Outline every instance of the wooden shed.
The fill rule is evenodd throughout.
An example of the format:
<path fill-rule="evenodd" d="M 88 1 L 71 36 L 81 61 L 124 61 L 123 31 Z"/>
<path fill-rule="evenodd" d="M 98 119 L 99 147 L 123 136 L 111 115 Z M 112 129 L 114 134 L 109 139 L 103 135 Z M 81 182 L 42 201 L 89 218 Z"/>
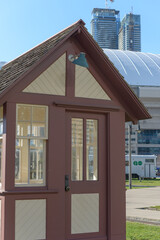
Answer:
<path fill-rule="evenodd" d="M 0 212 L 1 240 L 106 240 L 125 240 L 125 121 L 131 121 L 135 123 L 140 119 L 150 118 L 149 114 L 119 73 L 87 31 L 82 20 L 74 24 L 7 64 L 0 70 L 0 144 L 1 153 L 0 206 Z M 87 68 L 78 65 L 69 60 L 69 55 L 78 56 L 81 52 L 85 53 L 89 67 Z"/>

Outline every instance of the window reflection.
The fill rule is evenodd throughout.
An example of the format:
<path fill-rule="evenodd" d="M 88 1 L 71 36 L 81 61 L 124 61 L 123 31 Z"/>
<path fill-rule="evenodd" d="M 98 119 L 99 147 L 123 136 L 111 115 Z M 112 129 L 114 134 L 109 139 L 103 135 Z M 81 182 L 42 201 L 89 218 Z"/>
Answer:
<path fill-rule="evenodd" d="M 98 179 L 97 174 L 97 120 L 87 119 L 86 124 L 86 153 L 87 169 L 86 175 L 87 173 L 87 180 L 96 180 Z"/>
<path fill-rule="evenodd" d="M 19 172 L 20 168 L 20 149 L 18 148 L 16 148 L 15 159 L 15 177 L 16 179 L 20 179 L 20 170 Z"/>
<path fill-rule="evenodd" d="M 40 106 L 30 106 L 18 105 L 17 110 L 18 111 L 17 116 L 17 136 L 26 137 L 32 136 L 33 137 L 46 137 L 47 135 L 46 122 L 47 118 L 46 120 L 47 114 L 46 116 L 47 111 L 46 107 Z"/>
<path fill-rule="evenodd" d="M 33 149 L 33 144 L 30 144 L 30 181 L 33 183 L 43 183 L 43 178 L 44 160 L 43 162 L 44 156 L 44 150 L 43 141 L 41 140 L 33 140 L 37 143 L 34 144 L 35 147 Z"/>
<path fill-rule="evenodd" d="M 71 168 L 72 178 L 71 176 L 72 181 L 76 181 L 83 180 L 93 181 L 98 180 L 98 153 L 97 155 L 98 149 L 97 151 L 98 145 L 97 147 L 98 141 L 98 121 L 93 119 L 72 118 L 72 132 L 71 163 Z M 85 178 L 84 180 L 83 171 L 83 166 L 85 166 Z"/>
<path fill-rule="evenodd" d="M 72 171 L 72 181 L 83 180 L 83 119 L 76 118 L 72 118 Z"/>
<path fill-rule="evenodd" d="M 32 185 L 45 185 L 45 173 L 46 151 L 47 129 L 48 129 L 47 118 L 47 106 L 29 105 L 25 105 L 17 104 L 17 124 L 16 128 L 17 136 L 16 140 L 15 163 L 15 182 L 16 186 L 25 185 L 25 186 Z"/>

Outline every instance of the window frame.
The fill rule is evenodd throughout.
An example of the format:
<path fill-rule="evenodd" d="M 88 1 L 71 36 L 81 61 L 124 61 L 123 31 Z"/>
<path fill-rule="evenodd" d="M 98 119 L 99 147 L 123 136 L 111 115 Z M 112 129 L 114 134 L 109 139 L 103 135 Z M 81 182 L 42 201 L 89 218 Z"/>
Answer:
<path fill-rule="evenodd" d="M 3 132 L 4 120 L 4 116 L 3 112 L 4 108 L 2 104 L 0 107 L 0 110 L 2 107 L 2 118 L 0 118 L 0 128 L 2 125 L 2 129 L 0 129 L 0 137 L 1 145 L 1 149 L 0 152 L 1 150 L 0 157 L 0 189 L 2 185 L 2 156 L 3 142 Z"/>
<path fill-rule="evenodd" d="M 27 149 L 28 153 L 28 178 L 27 183 L 16 183 L 16 179 L 17 181 L 15 174 L 14 175 L 14 186 L 17 187 L 42 187 L 46 186 L 46 156 L 47 156 L 46 152 L 46 148 L 48 137 L 48 106 L 46 105 L 28 104 L 22 104 L 17 103 L 16 106 L 16 125 L 15 132 L 16 130 L 15 137 L 15 153 L 18 148 L 20 152 L 20 157 L 21 155 L 21 151 L 20 147 L 16 145 L 17 140 L 27 140 L 27 145 L 28 145 Z M 30 145 L 31 140 L 43 140 L 43 183 L 35 183 L 33 184 L 31 179 L 30 178 L 30 165 L 31 161 L 30 156 L 30 150 L 32 150 L 31 146 Z M 17 130 L 18 122 L 24 122 L 18 120 L 18 107 L 20 106 L 24 106 L 31 107 L 30 127 L 30 135 L 26 136 L 23 136 L 17 135 Z M 45 135 L 44 137 L 38 136 L 32 136 L 32 126 L 34 125 L 35 121 L 33 121 L 33 107 L 41 107 L 45 108 Z M 19 172 L 21 172 L 22 168 L 21 158 L 19 160 Z M 40 123 L 42 122 L 38 122 L 36 123 Z M 26 122 L 28 121 L 23 121 Z M 20 173 L 19 174 L 20 176 Z M 19 178 L 20 180 L 20 177 Z"/>
<path fill-rule="evenodd" d="M 89 182 L 94 182 L 99 181 L 99 119 L 86 116 L 86 117 L 77 116 L 73 116 L 72 118 L 71 116 L 71 123 L 70 121 L 71 127 L 71 181 L 76 182 L 80 182 L 84 181 Z M 72 148 L 75 144 L 73 140 L 73 119 L 75 122 L 75 119 L 83 121 L 82 122 L 82 147 L 82 157 L 81 161 L 82 161 L 81 165 L 82 171 L 81 179 L 74 179 L 72 176 L 75 170 L 73 167 L 74 163 L 74 159 L 72 155 L 73 153 L 73 148 Z M 96 177 L 95 179 L 91 177 L 90 179 L 90 175 L 91 173 L 90 169 L 92 165 L 90 165 L 89 157 L 89 153 L 88 149 L 89 147 L 93 147 L 93 151 L 97 151 L 96 152 L 95 156 L 93 153 L 93 173 L 94 171 Z M 93 135 L 93 142 L 87 142 L 87 137 L 91 137 L 90 132 L 91 134 L 91 128 L 88 128 L 87 130 L 87 126 L 89 126 L 89 122 L 92 121 L 95 123 L 96 123 L 96 132 L 94 128 L 93 128 L 96 134 L 97 135 Z M 96 169 L 94 169 L 94 164 L 96 167 Z M 78 127 L 76 130 L 78 129 L 79 131 Z"/>

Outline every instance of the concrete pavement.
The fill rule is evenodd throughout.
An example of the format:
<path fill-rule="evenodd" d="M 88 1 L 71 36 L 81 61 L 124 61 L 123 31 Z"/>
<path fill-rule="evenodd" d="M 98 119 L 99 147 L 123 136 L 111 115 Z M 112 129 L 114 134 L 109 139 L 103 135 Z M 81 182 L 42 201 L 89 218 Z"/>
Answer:
<path fill-rule="evenodd" d="M 160 187 L 154 187 L 150 188 L 135 189 L 127 190 L 126 193 L 126 216 L 127 220 L 143 222 L 145 222 L 160 225 L 160 211 L 159 211 L 144 209 L 142 208 L 153 206 L 160 206 Z"/>

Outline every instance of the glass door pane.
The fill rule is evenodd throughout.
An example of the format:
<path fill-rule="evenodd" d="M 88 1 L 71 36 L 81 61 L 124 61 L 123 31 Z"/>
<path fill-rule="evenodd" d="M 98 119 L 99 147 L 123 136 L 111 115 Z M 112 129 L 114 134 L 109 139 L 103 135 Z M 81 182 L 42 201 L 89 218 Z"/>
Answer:
<path fill-rule="evenodd" d="M 86 122 L 86 168 L 86 180 L 98 180 L 97 167 L 97 120 L 89 119 L 87 119 Z"/>
<path fill-rule="evenodd" d="M 71 148 L 72 152 L 71 161 L 72 162 L 71 167 L 71 177 L 72 181 L 76 181 L 83 180 L 83 119 L 77 118 L 72 118 L 72 123 L 71 121 L 72 127 L 72 143 Z"/>

